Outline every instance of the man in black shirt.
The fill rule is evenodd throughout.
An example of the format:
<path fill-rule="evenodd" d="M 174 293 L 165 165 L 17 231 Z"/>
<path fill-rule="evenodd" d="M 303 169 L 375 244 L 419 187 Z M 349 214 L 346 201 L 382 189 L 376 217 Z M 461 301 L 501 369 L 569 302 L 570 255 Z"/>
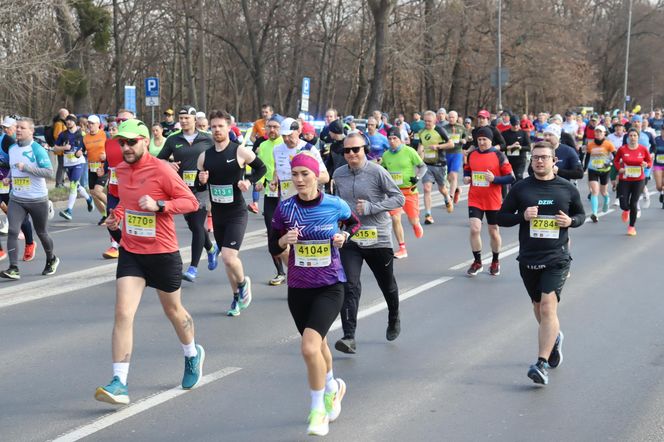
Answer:
<path fill-rule="evenodd" d="M 174 117 L 174 113 L 173 109 L 167 109 L 164 113 L 165 120 L 160 123 L 163 129 L 163 136 L 166 138 L 172 133 L 176 131 L 176 123 Z"/>
<path fill-rule="evenodd" d="M 519 224 L 519 241 L 520 245 L 518 258 L 521 277 L 533 304 L 535 317 L 539 324 L 539 349 L 537 362 L 529 367 L 528 377 L 538 384 L 548 384 L 548 375 L 547 368 L 557 368 L 562 361 L 562 349 L 563 335 L 560 329 L 557 310 L 561 292 L 569 272 L 571 259 L 568 242 L 568 228 L 581 226 L 585 220 L 585 214 L 578 191 L 574 185 L 554 173 L 555 157 L 556 150 L 549 142 L 537 142 L 532 149 L 532 164 L 533 174 L 514 185 L 508 194 L 497 216 L 497 224 L 506 228 Z"/>
<path fill-rule="evenodd" d="M 501 134 L 505 140 L 506 146 L 505 152 L 510 163 L 517 181 L 522 180 L 525 169 L 527 160 L 527 154 L 531 149 L 531 142 L 528 132 L 521 130 L 519 118 L 514 115 L 510 117 L 510 128 Z"/>

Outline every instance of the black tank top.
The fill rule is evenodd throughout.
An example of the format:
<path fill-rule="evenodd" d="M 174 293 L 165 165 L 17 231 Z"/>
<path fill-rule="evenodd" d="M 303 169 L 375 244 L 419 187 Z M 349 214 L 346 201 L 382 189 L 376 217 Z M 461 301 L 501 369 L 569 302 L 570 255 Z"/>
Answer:
<path fill-rule="evenodd" d="M 231 141 L 223 151 L 219 152 L 213 147 L 205 151 L 204 169 L 209 172 L 208 187 L 212 204 L 222 204 L 225 206 L 236 205 L 240 205 L 244 206 L 245 202 L 243 195 L 237 185 L 238 181 L 242 180 L 244 176 L 244 168 L 239 167 L 237 159 L 237 152 L 239 145 Z"/>

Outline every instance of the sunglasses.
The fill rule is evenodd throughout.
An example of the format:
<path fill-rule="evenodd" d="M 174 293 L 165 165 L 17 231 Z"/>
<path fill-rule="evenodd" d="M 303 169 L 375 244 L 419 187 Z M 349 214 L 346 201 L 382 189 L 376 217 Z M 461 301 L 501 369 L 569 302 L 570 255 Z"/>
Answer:
<path fill-rule="evenodd" d="M 367 145 L 363 145 L 359 146 L 346 148 L 344 146 L 344 154 L 357 153 L 355 154 L 359 153 L 360 150 L 365 148 L 366 146 Z"/>
<path fill-rule="evenodd" d="M 123 147 L 126 145 L 130 146 L 131 147 L 135 146 L 138 142 L 139 140 L 143 140 L 145 138 L 125 139 L 120 138 L 119 140 L 118 138 L 118 142 L 122 148 Z"/>

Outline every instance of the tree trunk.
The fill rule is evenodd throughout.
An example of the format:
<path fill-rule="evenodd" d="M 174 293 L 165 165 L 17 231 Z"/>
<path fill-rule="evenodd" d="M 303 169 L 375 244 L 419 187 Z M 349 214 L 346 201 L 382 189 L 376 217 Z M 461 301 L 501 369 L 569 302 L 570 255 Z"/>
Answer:
<path fill-rule="evenodd" d="M 424 67 L 423 71 L 425 100 L 427 109 L 433 109 L 437 108 L 435 101 L 435 86 L 432 69 L 431 68 L 434 63 L 432 30 L 434 29 L 434 19 L 433 15 L 434 5 L 434 0 L 424 0 L 424 20 L 425 24 L 424 29 L 424 45 L 423 56 Z"/>
<path fill-rule="evenodd" d="M 115 50 L 114 64 L 115 78 L 115 88 L 114 92 L 115 98 L 115 111 L 119 110 L 122 106 L 123 93 L 122 88 L 122 46 L 119 40 L 119 19 L 120 11 L 118 3 L 118 0 L 113 0 L 113 34 Z"/>
<path fill-rule="evenodd" d="M 375 45 L 373 77 L 371 81 L 371 89 L 369 97 L 368 106 L 370 110 L 380 109 L 383 100 L 384 88 L 384 68 L 385 48 L 387 44 L 388 34 L 388 19 L 396 4 L 396 0 L 368 0 L 368 5 L 374 19 L 375 31 Z"/>
<path fill-rule="evenodd" d="M 206 14 L 205 7 L 205 0 L 200 0 L 198 7 L 200 15 L 199 16 L 200 25 L 201 29 L 198 30 L 199 75 L 199 93 L 197 107 L 199 111 L 207 112 L 207 87 L 205 63 L 206 58 L 205 33 L 203 32 Z"/>
<path fill-rule="evenodd" d="M 186 82 L 187 90 L 187 102 L 193 106 L 198 102 L 196 94 L 195 81 L 193 69 L 193 60 L 191 36 L 191 31 L 190 27 L 191 21 L 190 19 L 191 9 L 186 1 L 184 4 L 185 14 L 185 25 L 184 29 L 185 37 L 185 46 L 184 50 L 185 54 L 185 63 L 186 77 L 182 80 Z"/>

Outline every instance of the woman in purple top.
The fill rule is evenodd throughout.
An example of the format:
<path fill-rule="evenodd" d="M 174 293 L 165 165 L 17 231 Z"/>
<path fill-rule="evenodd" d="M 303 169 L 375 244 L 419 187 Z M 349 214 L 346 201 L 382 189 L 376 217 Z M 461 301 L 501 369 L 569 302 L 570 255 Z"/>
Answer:
<path fill-rule="evenodd" d="M 308 379 L 311 391 L 311 410 L 309 416 L 308 435 L 326 435 L 329 430 L 329 423 L 337 418 L 341 410 L 341 402 L 346 390 L 344 380 L 333 377 L 332 358 L 325 335 L 339 313 L 343 302 L 344 293 L 343 284 L 346 280 L 338 250 L 359 228 L 359 220 L 351 211 L 347 203 L 338 197 L 320 192 L 317 185 L 319 170 L 318 160 L 306 153 L 300 153 L 291 160 L 292 181 L 298 191 L 296 195 L 281 202 L 274 213 L 269 244 L 270 252 L 276 257 L 290 246 L 288 262 L 288 305 L 298 330 L 302 336 L 301 350 L 308 372 Z M 339 229 L 340 222 L 344 230 Z"/>

